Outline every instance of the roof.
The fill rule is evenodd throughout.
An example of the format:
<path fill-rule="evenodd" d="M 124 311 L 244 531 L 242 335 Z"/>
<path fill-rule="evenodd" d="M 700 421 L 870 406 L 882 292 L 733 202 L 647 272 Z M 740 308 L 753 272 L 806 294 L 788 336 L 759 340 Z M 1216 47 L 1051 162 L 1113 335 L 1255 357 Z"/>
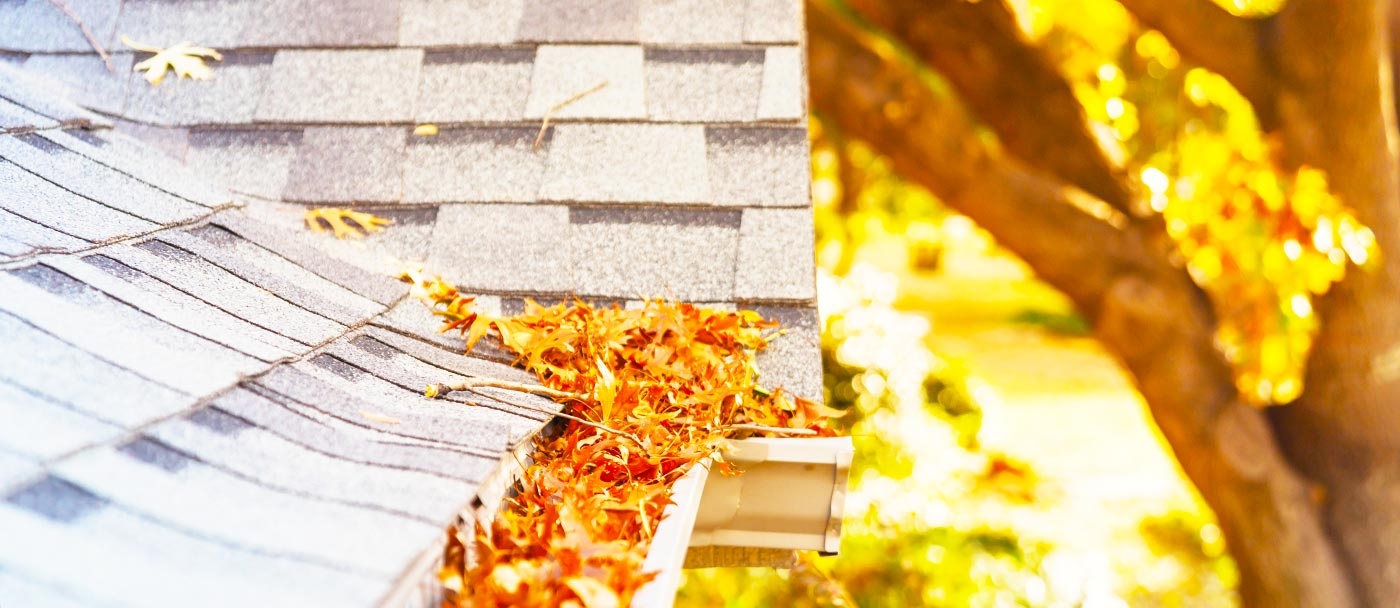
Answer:
<path fill-rule="evenodd" d="M 372 605 L 404 585 L 440 547 L 442 529 L 471 501 L 504 454 L 540 429 L 548 415 L 483 398 L 478 408 L 420 398 L 422 386 L 470 375 L 529 380 L 490 348 L 463 358 L 460 340 L 435 333 L 433 319 L 394 278 L 404 261 L 420 261 L 494 310 L 520 310 L 526 297 L 553 303 L 575 294 L 593 301 L 630 303 L 648 295 L 757 309 L 792 328 L 758 363 L 769 383 L 821 398 L 800 7 L 792 0 L 392 1 L 66 0 L 112 55 L 117 72 L 109 74 L 78 28 L 47 0 L 0 3 L 0 327 L 0 562 L 0 605 L 219 604 Z M 160 47 L 187 40 L 224 52 L 210 81 L 169 80 L 155 89 L 129 70 L 136 59 L 116 41 L 119 34 Z M 301 212 L 311 205 L 369 209 L 396 224 L 363 239 L 339 241 L 304 229 Z M 552 107 L 602 82 L 607 85 L 551 113 Z M 544 399 L 511 395 L 545 411 L 558 406 Z M 436 137 L 412 134 L 421 122 L 439 125 Z M 552 125 L 534 149 L 546 113 Z"/>

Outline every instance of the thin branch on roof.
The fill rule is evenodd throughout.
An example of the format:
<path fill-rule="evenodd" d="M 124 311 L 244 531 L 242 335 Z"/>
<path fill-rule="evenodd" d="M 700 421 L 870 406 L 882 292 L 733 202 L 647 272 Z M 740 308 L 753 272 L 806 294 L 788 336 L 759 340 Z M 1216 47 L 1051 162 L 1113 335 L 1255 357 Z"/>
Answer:
<path fill-rule="evenodd" d="M 573 103 L 606 87 L 610 83 L 604 80 L 591 88 L 576 94 L 549 108 L 544 115 L 541 127 L 533 146 L 533 151 L 538 151 L 542 144 L 544 136 L 547 131 L 554 113 Z"/>
<path fill-rule="evenodd" d="M 447 392 L 456 391 L 465 391 L 474 388 L 498 388 L 547 397 L 557 400 L 572 400 L 583 401 L 587 399 L 586 394 L 561 391 L 538 385 L 532 385 L 492 379 L 475 377 L 466 379 L 457 383 L 441 383 L 430 385 L 425 391 L 425 395 L 431 398 Z"/>
<path fill-rule="evenodd" d="M 570 420 L 610 433 L 625 437 L 643 449 L 647 449 L 645 444 L 636 435 L 560 411 L 554 411 L 536 407 L 499 396 L 478 391 L 474 388 L 468 387 L 465 391 L 487 398 L 520 408 Z"/>
<path fill-rule="evenodd" d="M 62 11 L 71 20 L 79 27 L 89 44 L 100 56 L 109 72 L 115 73 L 115 69 L 106 50 L 97 40 L 84 21 L 62 0 L 49 0 L 49 2 Z"/>

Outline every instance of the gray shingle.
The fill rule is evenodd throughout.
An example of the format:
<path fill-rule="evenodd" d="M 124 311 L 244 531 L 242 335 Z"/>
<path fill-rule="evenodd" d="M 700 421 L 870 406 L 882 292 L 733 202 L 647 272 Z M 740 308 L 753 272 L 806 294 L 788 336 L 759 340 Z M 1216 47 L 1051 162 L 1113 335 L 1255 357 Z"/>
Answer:
<path fill-rule="evenodd" d="M 0 589 L 3 589 L 3 598 L 6 602 L 19 606 L 42 606 L 48 608 L 82 608 L 86 605 L 91 605 L 91 599 L 85 604 L 78 598 L 67 595 L 63 592 L 22 579 L 17 575 L 0 570 Z"/>
<path fill-rule="evenodd" d="M 172 195 L 99 163 L 90 160 L 38 134 L 30 134 L 14 137 L 0 137 L 0 155 L 50 183 L 60 185 L 63 189 L 139 218 L 162 224 L 180 222 L 203 214 L 206 209 L 184 199 Z"/>
<path fill-rule="evenodd" d="M 743 42 L 744 16 L 746 0 L 642 0 L 640 10 L 640 35 L 642 43 L 679 44 L 708 44 L 739 43 Z"/>
<path fill-rule="evenodd" d="M 33 266 L 0 276 L 0 288 L 6 295 L 0 302 L 0 307 L 58 338 L 153 380 L 191 394 L 204 394 L 225 388 L 244 374 L 261 371 L 265 364 L 166 324 L 46 266 Z"/>
<path fill-rule="evenodd" d="M 225 54 L 223 61 L 209 61 L 214 71 L 213 78 L 206 80 L 167 78 L 158 86 L 149 85 L 141 74 L 130 74 L 126 107 L 123 113 L 125 118 L 160 125 L 190 125 L 252 122 L 258 99 L 272 68 L 273 54 L 239 52 Z"/>
<path fill-rule="evenodd" d="M 305 347 L 289 339 L 239 319 L 147 275 L 103 255 L 94 255 L 84 258 L 50 258 L 45 263 L 125 303 L 174 326 L 267 362 L 303 353 Z"/>
<path fill-rule="evenodd" d="M 6 246 L 5 253 L 10 256 L 16 257 L 33 253 L 71 251 L 84 247 L 88 243 L 56 231 L 6 211 L 0 209 L 0 237 L 18 247 Z"/>
<path fill-rule="evenodd" d="M 374 467 L 316 452 L 256 428 L 233 434 L 226 434 L 196 423 L 184 420 L 172 420 L 149 430 L 148 435 L 214 466 L 247 478 L 256 479 L 262 485 L 315 496 L 342 503 L 410 516 L 435 524 L 446 523 L 455 512 L 470 501 L 472 494 L 470 487 L 455 481 L 424 473 Z"/>
<path fill-rule="evenodd" d="M 412 121 L 423 50 L 390 49 L 386 50 L 331 50 L 279 51 L 274 59 L 271 76 L 260 98 L 255 116 L 260 121 L 348 122 L 371 123 Z"/>
<path fill-rule="evenodd" d="M 357 324 L 382 311 L 384 307 L 328 280 L 319 276 L 287 259 L 242 238 L 222 228 L 211 226 L 203 226 L 188 231 L 161 234 L 160 239 L 212 262 L 220 267 L 301 307 L 346 325 Z"/>
<path fill-rule="evenodd" d="M 106 507 L 108 502 L 78 486 L 53 475 L 44 475 L 5 497 L 5 503 L 39 515 L 51 521 L 70 523 L 77 521 Z"/>
<path fill-rule="evenodd" d="M 646 53 L 647 92 L 648 115 L 653 119 L 671 121 L 749 121 L 755 119 L 763 68 L 763 53 L 757 50 L 676 50 L 648 49 Z"/>
<path fill-rule="evenodd" d="M 805 75 L 801 47 L 771 47 L 765 50 L 764 70 L 757 114 L 758 120 L 802 120 L 806 115 L 806 102 Z"/>
<path fill-rule="evenodd" d="M 568 201 L 697 203 L 709 202 L 711 180 L 706 171 L 704 127 L 696 125 L 567 124 L 556 126 L 544 182 L 538 197 L 543 200 Z"/>
<path fill-rule="evenodd" d="M 124 0 L 115 34 L 108 41 L 112 48 L 124 48 L 117 35 L 125 35 L 133 41 L 152 46 L 166 48 L 180 42 L 192 42 L 202 46 L 222 49 L 240 46 L 240 34 L 249 21 L 252 13 L 259 3 L 240 1 L 190 2 L 166 0 Z"/>
<path fill-rule="evenodd" d="M 419 360 L 464 376 L 481 376 L 522 383 L 539 383 L 534 374 L 517 367 L 480 358 L 475 350 L 471 355 L 464 354 L 462 340 L 458 338 L 457 343 L 445 349 L 396 332 L 370 327 L 364 331 L 365 335 L 390 346 L 403 353 Z M 477 296 L 478 310 L 487 314 L 501 315 L 501 298 L 493 296 Z M 436 319 L 429 319 L 427 327 L 435 327 Z M 477 349 L 484 349 L 484 343 L 479 343 Z M 544 401 L 545 406 L 552 405 Z"/>
<path fill-rule="evenodd" d="M 229 193 L 212 185 L 206 177 L 193 171 L 174 158 L 152 153 L 152 147 L 123 133 L 112 130 L 89 131 L 75 130 L 71 131 L 47 131 L 39 135 L 81 155 L 184 199 L 208 207 L 227 205 L 232 201 Z"/>
<path fill-rule="evenodd" d="M 0 207 L 33 221 L 68 235 L 93 242 L 99 242 L 142 233 L 157 228 L 155 224 L 105 206 L 62 189 L 12 163 L 0 161 L 0 190 L 7 194 L 0 198 Z"/>
<path fill-rule="evenodd" d="M 813 218 L 810 209 L 744 209 L 740 239 L 734 297 L 740 300 L 811 300 L 815 298 L 815 276 Z"/>
<path fill-rule="evenodd" d="M 465 344 L 464 339 L 458 333 L 440 333 L 435 330 L 441 325 L 439 320 L 419 301 L 410 299 L 399 303 L 384 314 L 371 321 L 375 325 L 414 335 L 438 345 L 439 347 L 461 351 Z M 496 307 L 499 308 L 499 297 L 487 296 L 495 301 Z"/>
<path fill-rule="evenodd" d="M 758 306 L 753 308 L 766 318 L 778 321 L 787 333 L 771 342 L 769 346 L 758 354 L 757 366 L 760 371 L 759 384 L 772 388 L 782 387 L 795 394 L 819 402 L 823 402 L 823 381 L 820 342 L 820 321 L 816 309 L 808 307 L 774 306 Z"/>
<path fill-rule="evenodd" d="M 157 241 L 150 241 L 134 247 L 115 246 L 104 249 L 103 253 L 135 269 L 152 276 L 239 318 L 307 345 L 318 344 L 340 334 L 343 326 L 288 302 L 192 254 Z"/>
<path fill-rule="evenodd" d="M 0 334 L 5 337 L 6 348 L 0 350 L 0 376 L 14 384 L 68 405 L 75 409 L 126 428 L 131 428 L 182 409 L 193 403 L 195 398 L 158 384 L 68 344 L 9 314 L 0 313 Z M 73 382 L 73 378 L 83 378 L 82 382 Z"/>
<path fill-rule="evenodd" d="M 519 30 L 524 0 L 403 0 L 401 10 L 399 37 L 403 46 L 455 46 L 481 44 L 501 44 L 513 42 Z"/>
<path fill-rule="evenodd" d="M 58 122 L 0 96 L 0 129 L 7 131 L 16 131 L 20 132 L 37 129 L 49 129 L 59 126 Z"/>
<path fill-rule="evenodd" d="M 405 296 L 408 288 L 396 278 L 402 273 L 405 262 L 423 260 L 426 255 L 436 216 L 436 208 L 375 209 L 375 214 L 395 221 L 391 228 L 356 239 L 336 239 L 329 235 L 311 232 L 304 227 L 304 207 L 263 201 L 253 201 L 242 210 L 220 214 L 214 222 L 324 277 L 382 304 L 390 304 Z"/>
<path fill-rule="evenodd" d="M 112 449 L 89 450 L 56 466 L 56 470 L 66 478 L 115 503 L 164 522 L 169 526 L 237 547 L 255 549 L 326 565 L 342 565 L 352 572 L 381 579 L 393 578 L 440 530 L 432 526 L 389 515 L 273 491 L 201 464 L 191 463 L 173 472 Z"/>
<path fill-rule="evenodd" d="M 566 292 L 572 289 L 566 208 L 561 206 L 463 204 L 444 206 L 439 212 L 437 229 L 428 255 L 427 266 L 447 279 L 470 290 L 534 292 L 539 293 Z"/>
<path fill-rule="evenodd" d="M 152 126 L 119 119 L 115 121 L 115 132 L 132 139 L 142 142 L 146 155 L 153 158 L 164 156 L 171 160 L 178 161 L 184 161 L 188 147 L 188 133 L 186 129 L 179 128 Z M 161 154 L 151 154 L 152 149 Z"/>
<path fill-rule="evenodd" d="M 577 118 L 645 118 L 644 54 L 641 46 L 581 46 L 541 45 L 537 52 L 525 114 L 526 118 L 541 118 L 553 107 L 588 91 L 606 81 L 605 86 L 570 103 L 551 114 L 554 119 Z"/>
<path fill-rule="evenodd" d="M 6 382 L 0 382 L 0 417 L 6 421 L 0 428 L 0 449 L 42 460 L 48 460 L 85 446 L 108 440 L 123 432 L 120 428 L 96 420 L 66 407 L 61 404 Z"/>
<path fill-rule="evenodd" d="M 344 433 L 304 416 L 264 395 L 240 388 L 220 396 L 212 405 L 220 411 L 257 425 L 266 433 L 278 436 L 318 452 L 353 461 L 396 469 L 421 472 L 455 480 L 474 481 L 483 478 L 495 465 L 495 459 L 448 450 L 417 446 L 391 444 L 370 440 Z"/>
<path fill-rule="evenodd" d="M 575 258 L 576 291 L 581 294 L 616 298 L 661 297 L 689 300 L 727 300 L 733 291 L 738 232 L 733 224 L 733 212 L 721 211 L 613 210 L 599 211 L 579 210 L 574 212 L 571 227 L 571 245 Z"/>
<path fill-rule="evenodd" d="M 71 55 L 31 55 L 23 65 L 26 70 L 56 80 L 66 86 L 68 98 L 86 107 L 105 113 L 117 115 L 121 114 L 125 106 L 127 82 L 134 61 L 131 53 L 111 53 L 110 58 L 114 69 L 110 72 L 99 56 L 91 54 Z"/>
<path fill-rule="evenodd" d="M 800 0 L 749 0 L 745 14 L 744 41 L 754 43 L 796 43 L 801 41 L 803 32 L 803 14 Z"/>
<path fill-rule="evenodd" d="M 335 2 L 320 0 L 281 0 L 274 2 L 255 3 L 247 25 L 240 33 L 240 46 L 266 47 L 319 46 L 337 47 L 390 46 L 398 43 L 399 17 L 399 2 L 379 0 L 339 0 Z"/>
<path fill-rule="evenodd" d="M 538 132 L 537 128 L 486 128 L 442 129 L 436 137 L 410 137 L 404 162 L 404 201 L 409 202 L 535 202 L 543 177 L 548 149 L 543 143 L 539 152 L 532 148 Z"/>
<path fill-rule="evenodd" d="M 288 200 L 326 202 L 399 202 L 403 194 L 402 159 L 407 131 L 399 127 L 308 127 L 303 134 L 298 156 L 291 169 L 282 197 Z"/>
<path fill-rule="evenodd" d="M 64 84 L 44 76 L 26 71 L 19 66 L 0 61 L 0 90 L 5 98 L 42 115 L 66 124 L 77 126 L 111 126 L 110 121 L 78 106 L 67 98 Z M 14 28 L 0 23 L 0 32 Z"/>
<path fill-rule="evenodd" d="M 810 205 L 810 171 L 809 146 L 805 128 L 742 128 L 710 127 L 706 130 L 710 182 L 714 202 L 720 204 L 801 207 Z"/>
<path fill-rule="evenodd" d="M 191 132 L 187 163 L 191 168 L 213 178 L 231 190 L 262 197 L 279 198 L 284 189 L 302 137 L 301 130 L 261 130 L 199 131 Z"/>
<path fill-rule="evenodd" d="M 61 9 L 47 0 L 17 0 L 0 4 L 0 48 L 13 51 L 32 52 L 91 52 L 91 47 L 81 30 Z M 113 28 L 121 1 L 117 0 L 66 0 L 66 4 L 101 41 Z"/>
<path fill-rule="evenodd" d="M 526 0 L 519 35 L 521 41 L 548 42 L 633 42 L 638 40 L 638 22 L 639 0 Z"/>
<path fill-rule="evenodd" d="M 529 92 L 535 52 L 530 49 L 470 49 L 449 51 L 430 51 L 425 56 L 418 96 L 416 117 L 418 122 L 507 121 L 522 119 Z"/>
<path fill-rule="evenodd" d="M 225 607 L 290 605 L 312 607 L 346 605 L 384 594 L 385 582 L 269 553 L 256 554 L 236 548 L 232 544 L 167 525 L 119 507 L 102 509 L 69 524 L 52 521 L 32 512 L 0 505 L 0 528 L 12 532 L 5 547 L 0 547 L 0 571 L 29 578 L 74 596 L 81 606 L 131 606 L 170 607 L 188 605 L 190 597 L 210 596 L 200 600 L 200 605 Z M 71 547 L 71 551 L 35 551 L 33 547 Z M 19 602 L 21 606 L 64 606 L 60 604 Z M 0 588 L 8 599 L 9 586 L 0 578 Z"/>

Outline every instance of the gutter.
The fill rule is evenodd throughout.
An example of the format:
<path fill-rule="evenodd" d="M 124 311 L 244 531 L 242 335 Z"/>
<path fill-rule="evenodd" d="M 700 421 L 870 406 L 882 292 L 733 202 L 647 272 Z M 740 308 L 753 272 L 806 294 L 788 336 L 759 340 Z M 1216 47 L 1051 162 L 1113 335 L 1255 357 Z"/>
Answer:
<path fill-rule="evenodd" d="M 672 606 L 684 566 L 701 567 L 734 565 L 788 567 L 793 550 L 812 550 L 834 555 L 839 548 L 849 473 L 854 451 L 851 438 L 754 438 L 734 441 L 724 457 L 744 473 L 731 477 L 710 472 L 708 465 L 696 466 L 673 487 L 673 503 L 665 511 L 642 569 L 658 575 L 634 596 L 630 608 L 667 608 Z"/>

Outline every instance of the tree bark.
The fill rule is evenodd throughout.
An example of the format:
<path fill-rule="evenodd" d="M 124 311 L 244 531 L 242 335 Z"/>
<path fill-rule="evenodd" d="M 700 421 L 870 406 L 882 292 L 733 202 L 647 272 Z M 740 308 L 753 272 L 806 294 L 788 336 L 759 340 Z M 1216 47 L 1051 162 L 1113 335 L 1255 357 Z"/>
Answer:
<path fill-rule="evenodd" d="M 924 186 L 992 232 L 1002 244 L 1021 255 L 1043 279 L 1065 292 L 1095 325 L 1097 335 L 1133 375 L 1181 465 L 1215 511 L 1241 571 L 1241 596 L 1247 606 L 1276 607 L 1359 606 L 1347 568 L 1330 538 L 1311 488 L 1287 462 L 1263 413 L 1238 402 L 1229 365 L 1214 347 L 1215 320 L 1209 303 L 1184 270 L 1172 264 L 1166 251 L 1153 245 L 1141 226 L 1115 227 L 1077 209 L 1061 183 L 986 150 L 973 132 L 972 122 L 956 101 L 935 96 L 898 59 L 882 54 L 867 38 L 817 3 L 808 2 L 812 107 L 848 134 L 865 140 L 890 158 L 898 173 Z"/>

